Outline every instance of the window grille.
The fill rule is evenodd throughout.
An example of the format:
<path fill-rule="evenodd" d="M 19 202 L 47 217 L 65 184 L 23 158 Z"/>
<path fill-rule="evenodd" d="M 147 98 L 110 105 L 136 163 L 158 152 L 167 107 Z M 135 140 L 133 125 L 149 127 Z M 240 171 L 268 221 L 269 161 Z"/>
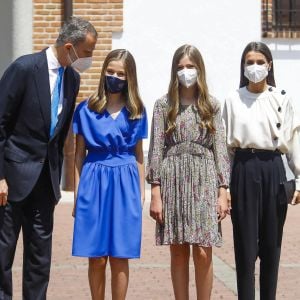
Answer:
<path fill-rule="evenodd" d="M 262 33 L 263 37 L 271 37 L 294 38 L 300 38 L 300 0 L 262 0 Z"/>

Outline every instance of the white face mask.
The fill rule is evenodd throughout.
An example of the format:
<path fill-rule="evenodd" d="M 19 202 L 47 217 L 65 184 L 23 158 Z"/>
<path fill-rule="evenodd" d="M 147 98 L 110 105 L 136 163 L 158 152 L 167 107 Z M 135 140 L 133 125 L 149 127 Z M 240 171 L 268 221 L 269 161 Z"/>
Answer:
<path fill-rule="evenodd" d="M 71 63 L 71 67 L 73 67 L 76 71 L 81 72 L 83 72 L 91 67 L 92 63 L 92 57 L 84 57 L 82 58 L 78 57 L 78 56 L 74 47 L 72 46 L 73 49 L 75 54 L 77 57 L 77 59 Z M 71 61 L 72 61 L 70 57 L 69 55 L 70 62 Z"/>
<path fill-rule="evenodd" d="M 183 69 L 178 71 L 177 74 L 178 78 L 180 83 L 187 88 L 188 88 L 196 83 L 197 79 L 197 71 L 195 68 L 189 69 L 185 68 Z"/>
<path fill-rule="evenodd" d="M 257 65 L 256 63 L 251 65 L 245 66 L 244 71 L 244 76 L 252 82 L 257 83 L 263 81 L 268 75 L 268 68 L 267 64 L 259 65 Z"/>

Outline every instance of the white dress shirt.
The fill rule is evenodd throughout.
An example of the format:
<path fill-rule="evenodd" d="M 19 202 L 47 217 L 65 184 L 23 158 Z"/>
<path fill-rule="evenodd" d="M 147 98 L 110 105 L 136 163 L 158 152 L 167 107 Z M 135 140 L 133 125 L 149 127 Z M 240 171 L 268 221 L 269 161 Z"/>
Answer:
<path fill-rule="evenodd" d="M 52 102 L 53 97 L 53 93 L 57 78 L 58 74 L 58 70 L 61 66 L 56 57 L 54 54 L 52 47 L 50 47 L 46 49 L 46 55 L 48 64 L 49 76 L 50 90 L 51 100 Z M 63 106 L 64 92 L 63 94 L 64 81 L 62 77 L 61 89 L 60 94 L 60 99 L 58 107 L 58 115 L 61 113 Z"/>
<path fill-rule="evenodd" d="M 237 148 L 251 148 L 269 150 L 279 150 L 287 156 L 287 160 L 290 167 L 296 178 L 296 190 L 300 191 L 300 115 L 296 111 L 290 98 L 285 91 L 268 86 L 267 90 L 258 94 L 249 92 L 246 87 L 240 88 L 230 95 L 225 101 L 223 114 L 227 135 L 227 144 L 230 150 Z"/>

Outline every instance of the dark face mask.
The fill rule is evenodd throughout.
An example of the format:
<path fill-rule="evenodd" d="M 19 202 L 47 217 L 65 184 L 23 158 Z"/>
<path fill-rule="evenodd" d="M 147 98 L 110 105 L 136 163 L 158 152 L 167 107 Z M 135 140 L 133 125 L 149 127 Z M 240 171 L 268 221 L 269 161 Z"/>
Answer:
<path fill-rule="evenodd" d="M 127 81 L 126 80 L 122 80 L 117 77 L 108 75 L 106 75 L 105 78 L 105 85 L 107 92 L 114 94 L 115 93 L 119 93 L 123 91 L 127 83 Z"/>

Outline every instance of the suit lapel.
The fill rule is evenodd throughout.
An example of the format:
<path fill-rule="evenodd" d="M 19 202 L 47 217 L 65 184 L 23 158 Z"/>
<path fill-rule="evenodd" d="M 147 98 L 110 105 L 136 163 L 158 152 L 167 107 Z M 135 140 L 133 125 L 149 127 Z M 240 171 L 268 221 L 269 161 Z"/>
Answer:
<path fill-rule="evenodd" d="M 45 51 L 41 51 L 43 52 L 40 52 L 40 57 L 35 67 L 34 77 L 40 105 L 42 115 L 44 120 L 45 126 L 45 130 L 48 137 L 49 137 L 50 133 L 51 113 L 51 100 L 50 89 L 49 76 L 48 65 Z"/>

